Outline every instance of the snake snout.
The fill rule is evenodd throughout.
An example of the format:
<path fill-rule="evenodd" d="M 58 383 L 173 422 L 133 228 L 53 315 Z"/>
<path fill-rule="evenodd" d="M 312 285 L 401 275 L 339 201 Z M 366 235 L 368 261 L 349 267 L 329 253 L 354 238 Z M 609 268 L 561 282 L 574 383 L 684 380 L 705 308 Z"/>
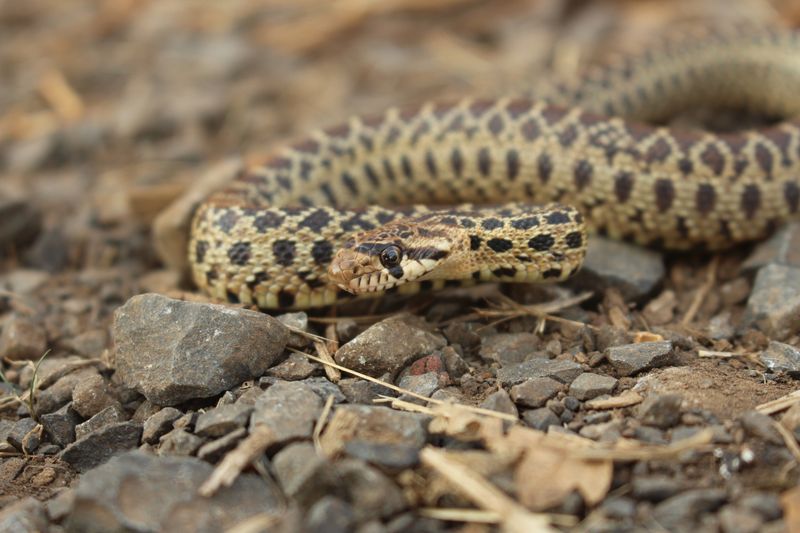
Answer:
<path fill-rule="evenodd" d="M 330 280 L 341 288 L 348 291 L 352 291 L 352 286 L 351 281 L 365 274 L 365 267 L 370 264 L 370 258 L 347 249 L 342 249 L 335 255 L 328 268 L 328 276 Z"/>

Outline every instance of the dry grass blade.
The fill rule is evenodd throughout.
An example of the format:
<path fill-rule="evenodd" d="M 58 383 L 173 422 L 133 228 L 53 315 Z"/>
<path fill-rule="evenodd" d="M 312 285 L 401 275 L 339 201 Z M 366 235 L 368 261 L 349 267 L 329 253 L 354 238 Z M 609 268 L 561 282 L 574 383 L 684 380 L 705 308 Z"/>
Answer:
<path fill-rule="evenodd" d="M 267 513 L 262 513 L 250 517 L 230 528 L 225 531 L 225 533 L 260 533 L 270 530 L 280 522 L 281 518 L 282 517 Z"/>
<path fill-rule="evenodd" d="M 585 409 L 597 410 L 614 409 L 632 406 L 643 402 L 643 397 L 634 390 L 630 389 L 617 396 L 605 399 L 596 399 L 585 402 Z"/>
<path fill-rule="evenodd" d="M 764 414 L 770 415 L 783 410 L 787 409 L 793 405 L 800 402 L 800 390 L 796 390 L 780 398 L 761 404 L 756 407 L 756 410 Z"/>
<path fill-rule="evenodd" d="M 466 320 L 471 318 L 490 319 L 497 319 L 491 324 L 495 324 L 505 321 L 525 316 L 539 317 L 543 322 L 549 320 L 555 322 L 581 327 L 585 326 L 597 330 L 595 326 L 559 317 L 552 314 L 581 303 L 592 297 L 593 293 L 588 291 L 572 297 L 553 301 L 543 304 L 522 305 L 504 295 L 500 295 L 500 302 L 491 303 L 491 309 L 476 309 L 474 315 L 468 315 L 459 319 Z"/>
<path fill-rule="evenodd" d="M 273 431 L 262 425 L 257 425 L 247 438 L 241 441 L 237 447 L 225 456 L 205 482 L 198 488 L 198 493 L 205 497 L 210 497 L 223 487 L 232 485 L 241 472 L 255 459 L 265 452 L 268 447 L 273 443 L 274 439 Z"/>
<path fill-rule="evenodd" d="M 690 450 L 697 450 L 712 442 L 713 432 L 709 429 L 705 429 L 688 438 L 680 440 L 665 446 L 661 445 L 637 445 L 628 449 L 618 447 L 605 449 L 597 447 L 585 448 L 576 448 L 570 451 L 570 455 L 586 459 L 605 459 L 617 461 L 630 461 L 664 459 L 668 459 Z"/>
<path fill-rule="evenodd" d="M 432 469 L 451 483 L 455 489 L 482 509 L 494 512 L 499 516 L 504 531 L 511 533 L 553 533 L 558 530 L 550 526 L 550 520 L 547 515 L 531 513 L 500 490 L 479 474 L 460 463 L 449 458 L 445 452 L 431 447 L 426 447 L 420 453 L 420 458 L 423 464 Z"/>
<path fill-rule="evenodd" d="M 498 513 L 492 511 L 460 508 L 425 508 L 419 510 L 420 516 L 446 521 L 488 524 L 496 524 L 500 522 L 501 518 Z"/>
<path fill-rule="evenodd" d="M 720 255 L 715 255 L 709 264 L 704 284 L 698 290 L 689 308 L 681 321 L 681 325 L 687 325 L 693 321 L 702 304 L 706 299 L 709 292 L 713 287 L 716 281 L 718 267 L 720 260 Z"/>
<path fill-rule="evenodd" d="M 312 436 L 315 447 L 318 454 L 322 455 L 323 453 L 320 438 L 322 432 L 328 419 L 330 413 L 334 402 L 334 395 L 329 395 L 317 420 L 314 428 Z"/>
<path fill-rule="evenodd" d="M 761 363 L 755 358 L 756 354 L 752 352 L 728 352 L 724 351 L 702 350 L 698 350 L 698 357 L 705 358 L 740 358 L 747 359 L 755 363 Z"/>
<path fill-rule="evenodd" d="M 800 464 L 800 446 L 792 433 L 780 423 L 773 421 L 773 425 L 780 434 L 784 441 L 787 448 L 792 454 L 796 463 Z"/>
<path fill-rule="evenodd" d="M 448 405 L 448 402 L 427 397 L 370 376 L 335 363 L 329 362 L 301 351 L 300 350 L 290 349 L 295 352 L 304 355 L 314 361 L 325 365 L 329 365 L 337 369 L 355 376 L 369 381 L 403 394 L 431 403 L 438 405 Z M 458 406 L 475 413 L 514 422 L 518 421 L 517 417 L 492 410 L 463 405 Z"/>

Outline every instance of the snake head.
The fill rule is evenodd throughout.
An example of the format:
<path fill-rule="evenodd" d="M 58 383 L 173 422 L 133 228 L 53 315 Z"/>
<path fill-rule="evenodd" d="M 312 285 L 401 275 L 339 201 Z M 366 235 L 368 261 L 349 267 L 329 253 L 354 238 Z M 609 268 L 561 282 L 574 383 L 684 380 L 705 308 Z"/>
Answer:
<path fill-rule="evenodd" d="M 346 242 L 333 258 L 328 270 L 329 279 L 344 290 L 355 294 L 384 291 L 406 283 L 422 279 L 431 272 L 449 256 L 453 244 L 446 234 L 435 229 L 413 228 L 403 221 L 386 224 L 377 230 L 360 233 Z"/>

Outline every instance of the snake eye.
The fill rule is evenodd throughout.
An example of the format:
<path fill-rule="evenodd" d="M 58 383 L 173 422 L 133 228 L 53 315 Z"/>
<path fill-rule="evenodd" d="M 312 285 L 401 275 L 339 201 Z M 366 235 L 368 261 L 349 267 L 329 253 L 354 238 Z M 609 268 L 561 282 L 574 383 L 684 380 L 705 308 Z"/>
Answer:
<path fill-rule="evenodd" d="M 392 245 L 382 250 L 380 254 L 380 260 L 382 265 L 386 268 L 391 268 L 399 264 L 402 256 L 402 253 L 399 247 Z"/>

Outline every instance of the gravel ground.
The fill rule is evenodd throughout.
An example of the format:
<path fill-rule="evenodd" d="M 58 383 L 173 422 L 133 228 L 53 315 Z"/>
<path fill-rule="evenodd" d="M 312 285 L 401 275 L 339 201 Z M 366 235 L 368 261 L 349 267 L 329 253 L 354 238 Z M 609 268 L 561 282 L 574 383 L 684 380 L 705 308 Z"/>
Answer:
<path fill-rule="evenodd" d="M 570 77 L 582 67 L 640 47 L 674 27 L 732 20 L 800 25 L 800 9 L 791 0 L 705 1 L 561 1 L 395 0 L 383 2 L 144 0 L 0 0 L 0 357 L 0 530 L 7 531 L 444 531 L 722 531 L 726 533 L 800 531 L 800 223 L 786 226 L 766 242 L 713 256 L 671 255 L 596 238 L 582 274 L 563 287 L 487 286 L 440 295 L 357 303 L 346 309 L 272 315 L 207 301 L 187 283 L 183 271 L 179 212 L 201 179 L 226 179 L 241 165 L 259 162 L 286 140 L 359 114 L 436 99 L 523 92 L 551 76 Z M 700 112 L 676 120 L 697 122 Z"/>

